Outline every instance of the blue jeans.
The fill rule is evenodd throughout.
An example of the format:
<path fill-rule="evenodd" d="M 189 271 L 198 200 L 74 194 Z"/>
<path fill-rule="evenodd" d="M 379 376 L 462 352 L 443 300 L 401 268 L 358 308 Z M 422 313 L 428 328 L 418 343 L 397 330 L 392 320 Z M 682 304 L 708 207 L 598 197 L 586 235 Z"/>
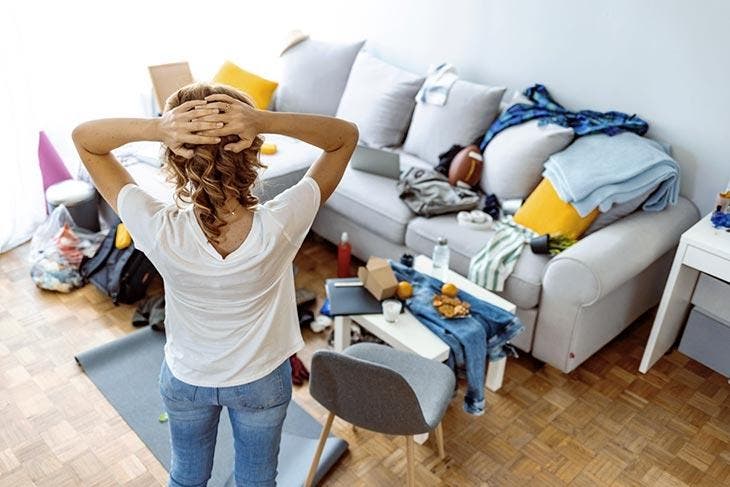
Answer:
<path fill-rule="evenodd" d="M 171 437 L 172 457 L 168 486 L 206 486 L 211 475 L 219 418 L 223 406 L 227 407 L 233 431 L 235 454 L 235 481 L 237 486 L 250 485 L 272 486 L 276 484 L 278 454 L 283 423 L 292 392 L 291 367 L 288 359 L 268 375 L 253 382 L 237 386 L 216 388 L 193 386 L 175 378 L 163 360 L 160 373 L 160 392 L 168 414 Z"/>
<path fill-rule="evenodd" d="M 456 319 L 445 319 L 432 305 L 433 295 L 441 292 L 442 281 L 395 262 L 389 261 L 397 279 L 409 281 L 414 287 L 413 296 L 406 301 L 406 306 L 417 319 L 449 345 L 450 353 L 447 364 L 453 368 L 463 367 L 466 373 L 467 387 L 463 409 L 468 413 L 476 415 L 483 415 L 485 406 L 484 391 L 486 364 L 487 359 L 496 360 L 505 356 L 504 348 L 507 342 L 523 331 L 524 327 L 520 320 L 513 314 L 462 291 L 458 291 L 458 297 L 470 304 L 470 316 Z"/>

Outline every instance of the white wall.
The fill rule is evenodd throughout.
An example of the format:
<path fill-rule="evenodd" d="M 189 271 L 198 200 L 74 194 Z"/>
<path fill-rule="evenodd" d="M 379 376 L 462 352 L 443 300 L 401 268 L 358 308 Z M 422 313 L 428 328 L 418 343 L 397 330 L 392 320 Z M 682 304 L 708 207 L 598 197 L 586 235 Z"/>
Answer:
<path fill-rule="evenodd" d="M 572 109 L 619 110 L 638 114 L 650 123 L 651 135 L 671 143 L 683 169 L 682 188 L 705 212 L 711 209 L 716 193 L 730 180 L 730 27 L 730 2 L 719 0 L 614 0 L 607 2 L 580 0 L 373 0 L 357 3 L 331 0 L 248 2 L 157 2 L 136 0 L 124 2 L 44 2 L 14 2 L 11 10 L 21 27 L 35 99 L 31 103 L 40 127 L 45 128 L 72 168 L 77 162 L 69 137 L 74 124 L 91 117 L 141 114 L 141 95 L 149 92 L 146 65 L 188 59 L 197 78 L 209 79 L 223 60 L 230 59 L 254 71 L 276 78 L 276 54 L 287 31 L 297 27 L 323 39 L 369 39 L 371 49 L 384 59 L 423 74 L 430 63 L 446 61 L 456 65 L 464 79 L 521 89 L 536 82 L 544 83 L 559 102 Z"/>
<path fill-rule="evenodd" d="M 556 99 L 570 109 L 618 110 L 638 114 L 650 124 L 650 135 L 669 142 L 682 168 L 682 192 L 692 198 L 704 213 L 711 210 L 717 192 L 725 187 L 730 177 L 730 2 L 722 0 L 614 0 L 603 2 L 592 0 L 403 0 L 399 1 L 369 0 L 355 10 L 350 2 L 300 2 L 296 16 L 305 30 L 339 38 L 367 38 L 380 57 L 417 72 L 424 72 L 430 63 L 446 61 L 456 65 L 464 79 L 502 85 L 519 90 L 536 82 L 544 83 Z M 322 14 L 320 5 L 330 5 L 328 15 Z"/>

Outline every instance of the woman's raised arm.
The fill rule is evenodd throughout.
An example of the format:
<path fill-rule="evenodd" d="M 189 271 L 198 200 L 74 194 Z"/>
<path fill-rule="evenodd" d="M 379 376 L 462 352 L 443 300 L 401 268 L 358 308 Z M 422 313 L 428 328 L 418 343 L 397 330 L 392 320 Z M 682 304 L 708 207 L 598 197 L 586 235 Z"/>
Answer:
<path fill-rule="evenodd" d="M 260 133 L 274 133 L 293 137 L 323 149 L 323 153 L 313 164 L 306 174 L 317 182 L 321 192 L 321 205 L 325 202 L 334 191 L 341 179 L 358 141 L 358 130 L 356 125 L 338 118 L 311 114 L 265 111 L 256 109 L 224 94 L 217 94 L 206 97 L 208 104 L 197 109 L 219 108 L 222 113 L 201 118 L 201 120 L 226 123 L 223 128 L 205 131 L 201 134 L 219 136 L 237 134 L 242 141 L 227 145 L 226 149 L 238 152 L 250 146 L 255 136 Z"/>
<path fill-rule="evenodd" d="M 204 110 L 194 110 L 195 106 L 205 104 L 205 100 L 196 100 L 181 105 L 163 114 L 162 118 L 150 119 L 118 118 L 94 120 L 80 124 L 73 130 L 72 137 L 81 159 L 101 195 L 116 212 L 118 192 L 127 184 L 136 182 L 110 151 L 131 142 L 140 141 L 162 141 L 176 153 L 184 157 L 192 157 L 193 150 L 182 147 L 184 143 L 199 144 L 214 144 L 220 141 L 219 137 L 198 135 L 192 132 L 221 127 L 222 123 L 198 121 L 201 117 L 218 112 L 214 109 Z"/>

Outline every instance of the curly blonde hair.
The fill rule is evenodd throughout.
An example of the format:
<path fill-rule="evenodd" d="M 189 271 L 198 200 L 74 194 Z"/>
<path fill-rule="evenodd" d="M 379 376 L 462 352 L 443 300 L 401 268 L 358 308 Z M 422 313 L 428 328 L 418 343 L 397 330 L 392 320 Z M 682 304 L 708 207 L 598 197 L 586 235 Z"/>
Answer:
<path fill-rule="evenodd" d="M 226 144 L 238 142 L 240 138 L 236 135 L 222 136 L 218 144 L 204 145 L 184 144 L 185 148 L 193 149 L 194 153 L 193 158 L 187 159 L 172 152 L 168 147 L 164 148 L 163 166 L 170 181 L 175 184 L 175 197 L 178 202 L 192 203 L 197 211 L 203 230 L 210 242 L 219 243 L 221 228 L 225 223 L 221 215 L 221 209 L 229 198 L 235 198 L 244 208 L 251 210 L 257 205 L 258 199 L 251 191 L 257 180 L 259 170 L 266 167 L 260 160 L 259 154 L 263 139 L 258 135 L 250 147 L 238 153 L 224 150 Z M 229 86 L 204 83 L 193 83 L 178 90 L 167 99 L 164 110 L 169 110 L 191 100 L 201 100 L 212 94 L 226 94 L 253 107 L 254 103 L 248 95 Z"/>

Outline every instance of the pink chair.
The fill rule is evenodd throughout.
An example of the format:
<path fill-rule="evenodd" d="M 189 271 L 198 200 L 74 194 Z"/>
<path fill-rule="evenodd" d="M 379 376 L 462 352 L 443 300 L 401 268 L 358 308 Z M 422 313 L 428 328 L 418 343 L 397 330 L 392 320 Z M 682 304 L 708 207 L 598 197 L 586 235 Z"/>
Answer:
<path fill-rule="evenodd" d="M 40 131 L 39 135 L 38 156 L 39 164 L 42 176 L 43 186 L 45 196 L 45 190 L 51 185 L 64 180 L 72 179 L 71 175 L 57 152 L 48 138 L 44 131 Z"/>

